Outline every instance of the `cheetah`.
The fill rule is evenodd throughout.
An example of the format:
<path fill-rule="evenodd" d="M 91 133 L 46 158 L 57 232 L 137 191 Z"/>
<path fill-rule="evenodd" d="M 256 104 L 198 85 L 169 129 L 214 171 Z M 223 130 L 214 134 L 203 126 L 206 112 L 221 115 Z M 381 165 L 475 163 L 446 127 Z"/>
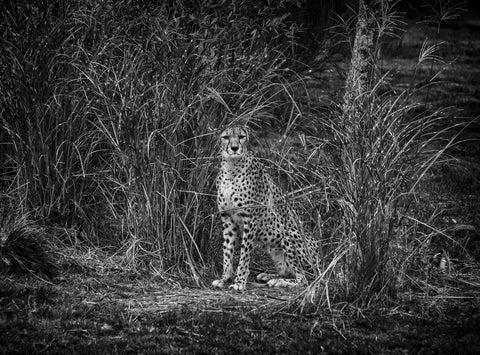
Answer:
<path fill-rule="evenodd" d="M 214 288 L 223 288 L 227 282 L 233 279 L 233 262 L 234 243 L 242 231 L 240 257 L 234 282 L 229 287 L 234 290 L 241 291 L 245 290 L 252 250 L 255 245 L 262 246 L 273 259 L 277 274 L 260 273 L 256 280 L 266 282 L 268 287 L 294 287 L 306 284 L 306 270 L 312 269 L 315 264 L 315 251 L 318 247 L 317 242 L 303 233 L 304 229 L 295 210 L 287 204 L 285 198 L 263 165 L 248 149 L 249 131 L 246 127 L 236 126 L 225 129 L 220 136 L 220 143 L 222 162 L 216 182 L 217 192 L 217 203 L 223 226 L 223 273 L 221 278 L 212 282 Z"/>

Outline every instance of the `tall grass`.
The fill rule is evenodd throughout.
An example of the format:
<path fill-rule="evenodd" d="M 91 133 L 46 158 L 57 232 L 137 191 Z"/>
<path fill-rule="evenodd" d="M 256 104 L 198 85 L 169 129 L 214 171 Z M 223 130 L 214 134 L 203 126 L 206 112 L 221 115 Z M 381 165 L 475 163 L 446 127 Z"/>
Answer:
<path fill-rule="evenodd" d="M 445 116 L 441 107 L 429 112 L 424 110 L 424 103 L 418 101 L 418 93 L 423 87 L 416 79 L 417 69 L 427 66 L 438 57 L 435 47 L 423 47 L 418 62 L 413 70 L 411 86 L 401 92 L 388 91 L 390 73 L 383 73 L 380 65 L 380 48 L 386 35 L 397 33 L 400 26 L 398 15 L 389 2 L 382 2 L 383 10 L 373 17 L 370 12 L 368 20 L 376 39 L 370 42 L 366 60 L 362 62 L 361 72 L 355 73 L 354 85 L 347 85 L 344 97 L 321 123 L 330 134 L 318 141 L 318 162 L 324 166 L 319 172 L 329 177 L 326 189 L 329 193 L 328 208 L 335 210 L 335 216 L 324 226 L 329 228 L 329 234 L 325 244 L 328 256 L 317 278 L 305 292 L 304 305 L 312 302 L 318 305 L 329 305 L 333 302 L 350 302 L 362 307 L 368 307 L 395 298 L 408 282 L 409 276 L 406 270 L 412 271 L 412 265 L 418 262 L 419 245 L 417 235 L 421 229 L 429 225 L 429 221 L 422 222 L 420 228 L 413 208 L 421 180 L 456 138 L 449 138 L 443 143 L 452 127 L 445 128 L 440 123 Z M 330 160 L 324 161 L 325 150 L 329 152 Z"/>
<path fill-rule="evenodd" d="M 72 227 L 82 231 L 83 242 L 110 249 L 123 256 L 125 266 L 144 264 L 161 273 L 172 268 L 188 270 L 197 283 L 202 283 L 201 268 L 218 247 L 213 184 L 216 162 L 215 129 L 234 121 L 260 126 L 268 121 L 283 128 L 278 141 L 273 143 L 271 134 L 266 140 L 267 156 L 281 178 L 287 177 L 288 198 L 315 227 L 315 234 L 323 240 L 326 257 L 318 266 L 317 277 L 305 293 L 306 299 L 322 306 L 336 300 L 368 305 L 395 295 L 406 278 L 405 274 L 415 256 L 411 239 L 419 228 L 412 208 L 420 181 L 446 148 L 438 148 L 438 139 L 444 135 L 437 123 L 443 118 L 441 110 L 426 113 L 416 99 L 419 86 L 416 80 L 402 93 L 389 92 L 388 76 L 378 65 L 385 36 L 398 32 L 399 21 L 389 1 L 373 22 L 377 34 L 368 64 L 373 75 L 367 89 L 350 96 L 356 110 L 348 113 L 341 98 L 319 112 L 312 109 L 310 101 L 298 97 L 308 93 L 298 74 L 289 68 L 298 49 L 299 28 L 292 25 L 284 8 L 261 1 L 244 1 L 243 6 L 210 0 L 202 0 L 199 6 L 189 1 L 138 4 L 127 0 L 111 3 L 82 0 L 69 2 L 25 1 L 20 4 L 9 2 L 1 16 L 0 103 L 0 193 L 22 213 L 46 224 Z M 422 68 L 436 59 L 437 45 L 423 47 L 417 67 Z M 281 6 L 294 6 L 296 1 L 280 1 Z"/>
<path fill-rule="evenodd" d="M 158 4 L 149 1 L 141 6 L 125 0 L 113 3 L 80 1 L 72 2 L 39 2 L 9 3 L 2 15 L 1 103 L 1 187 L 4 194 L 15 197 L 22 213 L 33 213 L 35 218 L 48 224 L 73 226 L 82 230 L 86 242 L 101 246 L 112 246 L 122 254 L 127 265 L 149 264 L 156 270 L 166 270 L 171 267 L 187 267 L 198 281 L 198 268 L 204 255 L 208 255 L 214 209 L 212 188 L 216 150 L 211 130 L 235 119 L 248 119 L 270 114 L 287 87 L 284 83 L 289 73 L 283 67 L 294 47 L 295 28 L 288 25 L 286 17 L 267 4 L 251 2 L 250 6 L 236 7 L 234 3 L 219 5 L 207 0 L 198 7 L 187 2 Z"/>

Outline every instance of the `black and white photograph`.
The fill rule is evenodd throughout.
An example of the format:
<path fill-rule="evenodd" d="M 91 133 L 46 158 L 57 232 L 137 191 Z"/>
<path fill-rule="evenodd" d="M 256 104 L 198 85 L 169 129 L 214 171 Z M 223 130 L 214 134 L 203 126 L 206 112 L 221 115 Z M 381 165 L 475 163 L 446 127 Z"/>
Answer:
<path fill-rule="evenodd" d="M 480 354 L 480 2 L 473 0 L 4 0 L 0 6 L 0 354 Z"/>

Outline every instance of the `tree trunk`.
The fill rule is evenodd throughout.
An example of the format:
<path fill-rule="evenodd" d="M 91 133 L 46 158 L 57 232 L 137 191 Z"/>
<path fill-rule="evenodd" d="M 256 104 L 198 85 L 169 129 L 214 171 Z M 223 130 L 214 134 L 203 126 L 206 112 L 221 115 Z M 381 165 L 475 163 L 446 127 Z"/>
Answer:
<path fill-rule="evenodd" d="M 375 56 L 376 38 L 378 29 L 375 16 L 375 7 L 382 6 L 381 1 L 375 1 L 359 0 L 358 16 L 350 66 L 345 85 L 345 91 L 343 100 L 341 151 L 341 170 L 344 175 L 342 179 L 344 186 L 344 197 L 351 205 L 354 212 L 347 220 L 348 226 L 348 244 L 353 246 L 347 256 L 347 278 L 350 288 L 350 297 L 357 298 L 369 297 L 382 289 L 384 272 L 382 235 L 376 228 L 376 224 L 371 221 L 378 217 L 374 215 L 376 199 L 375 194 L 377 180 L 371 176 L 376 167 L 371 165 L 371 127 L 376 125 L 372 122 L 376 119 L 369 114 L 373 99 L 372 95 L 376 60 Z"/>
<path fill-rule="evenodd" d="M 374 69 L 374 60 L 373 55 L 374 51 L 375 19 L 373 11 L 373 5 L 367 6 L 363 0 L 359 0 L 358 16 L 350 66 L 346 81 L 343 105 L 343 112 L 345 124 L 350 125 L 349 131 L 354 133 L 363 107 L 363 101 L 371 86 Z"/>

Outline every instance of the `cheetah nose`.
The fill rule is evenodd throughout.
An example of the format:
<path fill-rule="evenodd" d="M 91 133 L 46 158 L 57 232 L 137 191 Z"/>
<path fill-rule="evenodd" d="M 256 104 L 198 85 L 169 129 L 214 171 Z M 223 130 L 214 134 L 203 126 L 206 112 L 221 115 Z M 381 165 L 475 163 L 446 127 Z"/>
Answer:
<path fill-rule="evenodd" d="M 231 149 L 234 153 L 235 152 L 240 148 L 237 146 L 232 146 Z"/>

